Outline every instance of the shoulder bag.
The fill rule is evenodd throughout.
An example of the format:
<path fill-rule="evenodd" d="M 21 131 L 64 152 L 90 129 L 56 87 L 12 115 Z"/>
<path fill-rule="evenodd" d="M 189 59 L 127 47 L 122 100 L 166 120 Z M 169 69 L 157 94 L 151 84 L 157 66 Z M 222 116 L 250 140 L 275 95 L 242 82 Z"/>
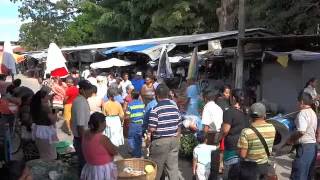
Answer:
<path fill-rule="evenodd" d="M 248 161 L 242 160 L 240 163 L 240 169 L 239 180 L 257 180 L 257 178 L 260 179 L 260 177 L 258 177 L 259 168 L 257 167 L 259 166 L 256 162 L 252 161 Z M 258 137 L 264 147 L 266 153 L 269 159 L 270 155 L 270 152 L 266 142 L 262 135 L 259 132 L 255 127 L 252 126 L 248 127 L 254 131 L 254 132 Z M 264 179 L 269 180 L 277 180 L 277 177 L 274 169 L 272 165 L 268 163 L 267 166 L 267 170 L 266 177 L 264 177 Z"/>

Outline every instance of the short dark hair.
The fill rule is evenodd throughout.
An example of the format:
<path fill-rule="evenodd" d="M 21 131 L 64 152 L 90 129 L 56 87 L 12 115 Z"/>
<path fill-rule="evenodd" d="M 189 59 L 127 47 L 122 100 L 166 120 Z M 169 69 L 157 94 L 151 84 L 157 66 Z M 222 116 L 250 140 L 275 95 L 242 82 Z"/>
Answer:
<path fill-rule="evenodd" d="M 19 87 L 21 84 L 21 79 L 16 79 L 13 81 L 13 85 L 16 87 Z"/>
<path fill-rule="evenodd" d="M 4 74 L 0 74 L 0 80 L 6 80 L 6 77 L 8 77 Z"/>
<path fill-rule="evenodd" d="M 92 86 L 92 93 L 96 93 L 95 94 L 97 93 L 97 86 L 93 85 Z"/>
<path fill-rule="evenodd" d="M 307 82 L 305 86 L 305 88 L 309 86 L 309 85 L 317 80 L 315 77 L 311 77 L 313 78 L 310 78 Z"/>
<path fill-rule="evenodd" d="M 243 90 L 239 89 L 235 89 L 231 92 L 233 93 L 231 93 L 233 98 L 232 99 L 233 103 L 232 101 L 233 104 L 239 103 L 241 105 L 245 104 L 244 103 L 245 98 L 245 94 Z"/>
<path fill-rule="evenodd" d="M 133 91 L 131 95 L 133 99 L 138 99 L 140 95 L 139 92 L 138 92 L 134 90 Z"/>
<path fill-rule="evenodd" d="M 88 124 L 89 128 L 91 132 L 97 132 L 99 128 L 101 123 L 105 122 L 105 115 L 99 112 L 94 112 L 90 117 Z"/>
<path fill-rule="evenodd" d="M 50 74 L 47 73 L 45 77 L 47 78 L 45 79 L 49 79 L 50 78 Z"/>
<path fill-rule="evenodd" d="M 12 93 L 14 93 L 14 89 L 17 88 L 12 84 L 10 85 L 6 88 L 6 93 L 14 94 Z"/>
<path fill-rule="evenodd" d="M 298 99 L 299 102 L 303 102 L 303 104 L 311 106 L 314 104 L 312 97 L 309 93 L 307 93 L 303 92 L 299 94 Z"/>
<path fill-rule="evenodd" d="M 232 90 L 231 86 L 227 84 L 223 85 L 220 89 L 220 93 L 223 94 L 226 89 L 228 89 Z"/>
<path fill-rule="evenodd" d="M 87 98 L 91 96 L 92 94 L 92 90 L 93 86 L 89 81 L 85 80 L 81 80 L 78 84 L 79 88 L 79 94 L 80 94 Z"/>
<path fill-rule="evenodd" d="M 168 98 L 169 94 L 169 90 L 170 91 L 168 87 L 164 84 L 159 84 L 156 89 L 156 94 L 158 98 Z"/>
<path fill-rule="evenodd" d="M 217 98 L 218 94 L 219 94 L 217 90 L 212 90 L 210 91 L 205 91 L 203 94 L 204 98 L 205 97 L 209 100 L 215 100 Z"/>
<path fill-rule="evenodd" d="M 207 138 L 207 134 L 203 131 L 201 131 L 197 133 L 197 139 L 199 142 L 200 143 L 204 143 Z"/>

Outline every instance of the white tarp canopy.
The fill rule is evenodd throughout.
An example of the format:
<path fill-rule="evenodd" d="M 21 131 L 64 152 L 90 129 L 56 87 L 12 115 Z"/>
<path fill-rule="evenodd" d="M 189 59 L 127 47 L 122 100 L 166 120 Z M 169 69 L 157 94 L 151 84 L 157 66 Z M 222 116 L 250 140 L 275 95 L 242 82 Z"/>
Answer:
<path fill-rule="evenodd" d="M 59 47 L 54 43 L 50 43 L 48 50 L 48 52 L 46 64 L 46 73 L 51 73 L 51 76 L 56 76 L 63 77 L 68 75 L 68 70 L 65 63 L 66 63 L 66 60 L 61 51 Z"/>
<path fill-rule="evenodd" d="M 113 42 L 97 44 L 86 45 L 70 47 L 66 47 L 61 49 L 63 51 L 77 51 L 84 50 L 97 49 L 110 48 L 127 46 L 143 44 L 168 44 L 187 45 L 198 42 L 207 41 L 229 36 L 236 36 L 238 33 L 238 31 L 226 31 L 224 32 L 220 32 L 201 34 L 188 35 L 178 36 L 165 37 L 161 38 L 145 39 L 135 40 L 125 41 Z M 255 28 L 251 29 L 246 29 L 245 33 L 249 33 L 263 31 L 261 32 L 267 31 L 263 28 Z"/>
<path fill-rule="evenodd" d="M 178 63 L 183 59 L 185 58 L 181 56 L 175 56 L 173 57 L 169 57 L 169 62 L 172 63 Z"/>
<path fill-rule="evenodd" d="M 103 61 L 95 63 L 92 63 L 90 66 L 91 68 L 96 69 L 101 69 L 115 67 L 121 67 L 126 66 L 133 65 L 137 62 L 133 61 L 121 60 L 116 58 L 113 58 Z"/>
<path fill-rule="evenodd" d="M 40 52 L 28 54 L 26 55 L 31 57 L 40 60 L 38 59 L 43 59 L 47 57 L 48 55 L 48 53 L 43 51 L 44 52 Z"/>

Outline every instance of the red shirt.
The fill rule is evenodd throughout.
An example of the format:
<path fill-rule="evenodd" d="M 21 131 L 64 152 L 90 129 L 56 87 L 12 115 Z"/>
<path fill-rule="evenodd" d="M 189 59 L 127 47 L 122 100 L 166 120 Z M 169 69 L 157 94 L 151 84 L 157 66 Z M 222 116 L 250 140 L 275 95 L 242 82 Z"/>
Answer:
<path fill-rule="evenodd" d="M 66 104 L 72 104 L 75 98 L 78 96 L 79 92 L 78 88 L 75 86 L 71 86 L 67 88 L 66 91 L 67 100 L 66 98 Z"/>

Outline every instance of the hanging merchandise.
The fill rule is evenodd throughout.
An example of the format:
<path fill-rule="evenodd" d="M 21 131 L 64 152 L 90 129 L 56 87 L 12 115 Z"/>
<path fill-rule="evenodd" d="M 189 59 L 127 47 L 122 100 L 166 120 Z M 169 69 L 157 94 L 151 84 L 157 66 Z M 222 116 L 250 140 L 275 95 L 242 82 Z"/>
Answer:
<path fill-rule="evenodd" d="M 187 79 L 195 79 L 193 80 L 197 79 L 198 73 L 198 68 L 199 68 L 198 66 L 199 62 L 198 57 L 198 47 L 195 47 L 193 51 L 193 52 L 190 63 L 189 64 Z"/>
<path fill-rule="evenodd" d="M 171 66 L 171 62 L 170 64 L 169 59 L 167 52 L 167 45 L 164 45 L 160 55 L 158 66 L 157 74 L 157 78 L 158 80 L 163 79 L 169 79 L 174 77 Z"/>

